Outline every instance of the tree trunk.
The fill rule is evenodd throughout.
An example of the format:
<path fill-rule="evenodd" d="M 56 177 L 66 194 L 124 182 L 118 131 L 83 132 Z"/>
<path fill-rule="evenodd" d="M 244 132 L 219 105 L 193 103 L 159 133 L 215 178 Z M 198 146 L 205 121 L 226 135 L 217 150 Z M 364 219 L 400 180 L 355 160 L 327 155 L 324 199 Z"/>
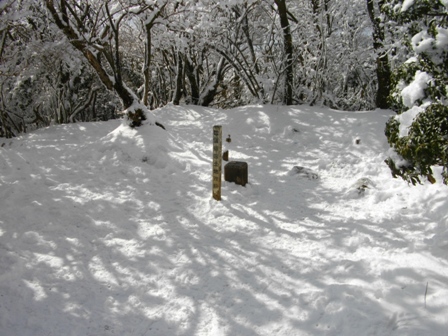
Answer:
<path fill-rule="evenodd" d="M 152 11 L 157 11 L 152 15 L 151 20 L 147 21 L 147 16 L 143 21 L 146 35 L 145 44 L 145 54 L 143 74 L 144 76 L 143 102 L 144 106 L 148 106 L 149 102 L 149 91 L 151 76 L 150 67 L 151 63 L 152 51 L 151 46 L 152 48 L 152 39 L 151 30 L 156 20 L 164 9 L 168 2 L 166 2 L 159 8 L 150 7 Z"/>
<path fill-rule="evenodd" d="M 377 55 L 376 61 L 377 65 L 376 71 L 377 75 L 378 85 L 376 99 L 376 106 L 385 109 L 389 108 L 388 97 L 390 93 L 391 75 L 391 71 L 387 53 L 384 49 L 384 42 L 385 38 L 384 29 L 381 22 L 381 19 L 375 16 L 374 0 L 367 0 L 367 7 L 369 16 L 372 23 L 373 31 L 373 46 Z"/>
<path fill-rule="evenodd" d="M 199 105 L 207 107 L 208 106 L 212 103 L 217 93 L 218 87 L 224 75 L 225 61 L 224 57 L 222 57 L 219 62 L 217 66 L 216 73 L 214 81 L 210 84 L 208 86 L 205 90 L 201 95 L 199 102 Z"/>
<path fill-rule="evenodd" d="M 143 104 L 148 107 L 148 103 L 149 89 L 151 76 L 150 72 L 151 54 L 151 32 L 152 24 L 146 24 L 145 27 L 146 32 L 145 51 L 144 67 L 143 71 L 144 77 L 143 100 Z"/>
<path fill-rule="evenodd" d="M 285 65 L 285 83 L 283 99 L 283 103 L 286 105 L 293 105 L 293 95 L 292 91 L 293 85 L 293 48 L 292 37 L 289 23 L 287 7 L 286 6 L 286 0 L 275 0 L 275 4 L 276 4 L 278 8 L 278 12 L 280 20 L 280 24 L 283 31 L 284 48 L 285 58 L 286 56 Z"/>
<path fill-rule="evenodd" d="M 194 67 L 193 66 L 190 62 L 186 56 L 185 58 L 184 64 L 185 68 L 185 73 L 188 79 L 190 84 L 191 94 L 191 102 L 193 105 L 197 105 L 199 101 L 200 94 L 198 85 L 194 71 Z"/>
<path fill-rule="evenodd" d="M 254 71 L 257 76 L 260 74 L 260 70 L 257 59 L 252 39 L 250 34 L 250 30 L 248 18 L 247 8 L 247 4 L 245 4 L 243 13 L 242 22 L 242 30 L 246 39 L 247 45 L 248 45 L 252 63 Z M 257 91 L 259 99 L 264 101 L 265 97 L 264 87 L 259 83 L 257 77 L 253 76 L 255 77 L 253 81 L 255 85 L 253 86 Z"/>
<path fill-rule="evenodd" d="M 177 66 L 176 81 L 175 90 L 173 94 L 173 103 L 174 105 L 178 105 L 180 104 L 180 100 L 182 96 L 183 80 L 183 66 L 182 57 L 179 51 L 177 54 Z"/>

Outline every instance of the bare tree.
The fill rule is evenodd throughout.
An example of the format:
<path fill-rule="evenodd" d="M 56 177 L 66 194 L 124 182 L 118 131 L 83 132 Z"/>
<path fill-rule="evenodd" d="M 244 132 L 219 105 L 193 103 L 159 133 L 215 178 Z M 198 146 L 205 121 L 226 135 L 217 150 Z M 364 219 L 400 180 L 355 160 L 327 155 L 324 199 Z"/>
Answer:
<path fill-rule="evenodd" d="M 145 107 L 140 101 L 135 93 L 124 83 L 123 76 L 122 62 L 120 50 L 120 27 L 123 21 L 130 13 L 129 8 L 120 5 L 111 1 L 100 1 L 96 2 L 85 0 L 80 1 L 72 0 L 45 0 L 46 6 L 58 27 L 65 35 L 73 46 L 82 53 L 107 89 L 115 92 L 119 97 L 130 121 L 130 126 L 139 126 L 145 118 Z M 150 10 L 147 6 L 144 10 Z"/>

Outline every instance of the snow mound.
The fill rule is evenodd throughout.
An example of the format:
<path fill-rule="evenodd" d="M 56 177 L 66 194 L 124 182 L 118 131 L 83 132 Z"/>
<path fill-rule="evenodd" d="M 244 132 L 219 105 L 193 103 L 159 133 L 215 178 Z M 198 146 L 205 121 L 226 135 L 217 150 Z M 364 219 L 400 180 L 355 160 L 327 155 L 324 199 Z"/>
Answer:
<path fill-rule="evenodd" d="M 291 176 L 297 176 L 306 178 L 310 180 L 314 180 L 319 178 L 317 173 L 316 173 L 310 169 L 303 167 L 298 166 L 294 166 L 289 172 L 288 174 Z"/>

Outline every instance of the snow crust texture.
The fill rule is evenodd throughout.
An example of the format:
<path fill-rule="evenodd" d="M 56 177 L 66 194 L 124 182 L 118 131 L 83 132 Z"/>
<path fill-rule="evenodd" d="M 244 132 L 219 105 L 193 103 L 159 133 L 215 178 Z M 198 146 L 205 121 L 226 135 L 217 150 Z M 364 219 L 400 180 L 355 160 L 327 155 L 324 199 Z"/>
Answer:
<path fill-rule="evenodd" d="M 253 106 L 224 111 L 195 107 L 168 106 L 154 113 L 167 129 L 146 125 L 132 130 L 118 121 L 52 126 L 12 140 L 0 139 L 0 200 L 0 335 L 42 336 L 57 335 L 357 335 L 448 335 L 448 189 L 440 183 L 413 187 L 392 178 L 384 160 L 387 156 L 388 145 L 383 134 L 386 120 L 393 114 L 389 111 L 340 112 L 312 107 Z M 244 187 L 223 181 L 222 202 L 212 200 L 212 125 L 223 125 L 223 135 L 231 134 L 232 143 L 226 144 L 231 160 L 246 161 L 249 166 L 249 183 Z M 319 178 L 307 178 L 309 172 Z"/>

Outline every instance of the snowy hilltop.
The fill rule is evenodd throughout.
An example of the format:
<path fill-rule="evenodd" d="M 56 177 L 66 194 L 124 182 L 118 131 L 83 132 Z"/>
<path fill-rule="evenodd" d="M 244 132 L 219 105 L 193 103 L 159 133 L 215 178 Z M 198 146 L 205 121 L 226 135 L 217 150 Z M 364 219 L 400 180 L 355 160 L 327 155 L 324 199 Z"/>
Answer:
<path fill-rule="evenodd" d="M 153 112 L 167 130 L 147 124 L 133 130 L 119 121 L 68 124 L 44 128 L 14 139 L 0 138 L 0 335 L 40 336 L 49 335 L 186 335 L 448 335 L 448 188 L 441 183 L 440 169 L 434 168 L 436 183 L 411 186 L 399 179 L 393 179 L 385 160 L 391 152 L 384 135 L 385 122 L 395 113 L 389 111 L 343 112 L 308 106 L 250 106 L 227 110 L 169 105 Z M 212 200 L 212 127 L 222 124 L 224 137 L 231 135 L 232 142 L 223 144 L 230 154 L 230 160 L 248 162 L 249 182 L 245 187 L 222 181 L 222 201 Z"/>

